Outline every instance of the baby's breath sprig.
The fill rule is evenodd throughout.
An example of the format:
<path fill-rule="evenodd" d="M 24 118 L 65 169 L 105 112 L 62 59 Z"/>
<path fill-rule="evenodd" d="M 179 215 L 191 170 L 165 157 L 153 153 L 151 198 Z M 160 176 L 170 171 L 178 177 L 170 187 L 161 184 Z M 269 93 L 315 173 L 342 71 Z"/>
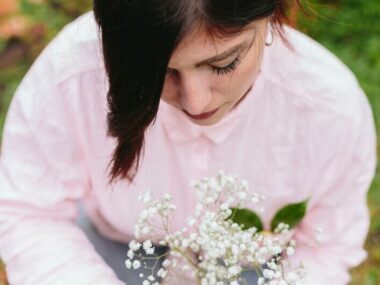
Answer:
<path fill-rule="evenodd" d="M 176 284 L 174 278 L 175 274 L 185 277 L 194 284 L 203 285 L 232 285 L 245 284 L 241 274 L 250 268 L 256 270 L 259 277 L 258 284 L 283 285 L 299 285 L 304 283 L 305 273 L 303 266 L 285 272 L 284 267 L 288 257 L 294 254 L 296 245 L 295 240 L 285 240 L 278 237 L 289 233 L 290 225 L 279 221 L 280 214 L 276 216 L 276 227 L 272 232 L 264 231 L 259 217 L 249 209 L 255 208 L 258 213 L 262 208 L 259 203 L 267 198 L 262 195 L 249 191 L 248 181 L 240 178 L 235 175 L 226 175 L 221 171 L 217 176 L 205 178 L 190 184 L 195 188 L 198 201 L 196 205 L 194 215 L 187 218 L 187 227 L 173 233 L 170 224 L 170 220 L 176 208 L 173 202 L 173 196 L 166 194 L 159 200 L 154 200 L 150 191 L 139 197 L 139 201 L 146 205 L 135 226 L 135 232 L 136 240 L 158 234 L 165 237 L 158 244 L 169 247 L 169 251 L 158 256 L 154 254 L 155 248 L 150 238 L 142 242 L 131 240 L 125 263 L 127 268 L 138 269 L 143 265 L 152 271 L 148 276 L 140 275 L 143 280 L 143 285 Z M 157 272 L 157 278 L 152 274 L 161 259 L 165 259 Z M 148 268 L 145 261 L 149 259 L 156 259 L 153 267 Z M 288 210 L 282 210 L 282 216 L 288 217 Z M 145 257 L 137 252 L 141 249 L 145 252 Z M 291 216 L 294 225 L 299 221 Z M 298 204 L 305 208 L 307 204 Z M 186 285 L 182 281 L 177 284 Z"/>

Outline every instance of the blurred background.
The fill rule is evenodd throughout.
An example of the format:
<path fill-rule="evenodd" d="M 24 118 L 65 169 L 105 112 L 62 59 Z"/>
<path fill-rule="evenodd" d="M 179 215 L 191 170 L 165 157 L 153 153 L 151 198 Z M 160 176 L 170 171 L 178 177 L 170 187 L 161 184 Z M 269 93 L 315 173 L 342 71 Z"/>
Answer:
<path fill-rule="evenodd" d="M 372 107 L 376 123 L 378 138 L 378 156 L 380 152 L 380 0 L 315 0 L 310 3 L 308 11 L 314 11 L 314 16 L 305 17 L 296 6 L 291 10 L 290 16 L 292 24 L 318 41 L 334 53 L 355 73 L 368 97 Z M 0 0 L 0 140 L 5 117 L 10 101 L 17 86 L 34 60 L 45 46 L 59 31 L 63 26 L 91 8 L 91 0 Z M 380 173 L 378 165 L 375 178 L 368 194 L 368 201 L 371 212 L 371 228 L 367 239 L 366 246 L 369 255 L 367 260 L 360 266 L 352 270 L 352 280 L 351 285 L 380 285 Z M 0 285 L 7 284 L 4 266 L 0 261 Z"/>

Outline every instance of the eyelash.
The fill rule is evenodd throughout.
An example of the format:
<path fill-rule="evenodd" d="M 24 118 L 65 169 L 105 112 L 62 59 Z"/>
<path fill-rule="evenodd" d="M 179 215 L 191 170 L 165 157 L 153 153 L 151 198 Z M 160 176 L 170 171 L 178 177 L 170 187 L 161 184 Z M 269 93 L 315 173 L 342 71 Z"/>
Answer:
<path fill-rule="evenodd" d="M 231 63 L 226 66 L 221 68 L 213 66 L 212 67 L 212 71 L 217 73 L 218 75 L 223 74 L 221 75 L 226 74 L 235 70 L 241 62 L 239 54 Z"/>

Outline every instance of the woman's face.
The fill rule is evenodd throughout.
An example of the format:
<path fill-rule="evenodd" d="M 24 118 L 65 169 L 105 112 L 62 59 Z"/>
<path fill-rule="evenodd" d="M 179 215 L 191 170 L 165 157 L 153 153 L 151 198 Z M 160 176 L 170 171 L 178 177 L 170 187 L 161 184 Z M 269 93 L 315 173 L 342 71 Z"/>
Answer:
<path fill-rule="evenodd" d="M 260 69 L 268 26 L 268 18 L 250 24 L 248 29 L 236 37 L 219 40 L 213 42 L 206 37 L 204 31 L 190 33 L 183 39 L 175 50 L 170 60 L 161 98 L 169 104 L 183 111 L 192 122 L 199 125 L 211 125 L 216 123 L 243 99 L 250 90 Z"/>

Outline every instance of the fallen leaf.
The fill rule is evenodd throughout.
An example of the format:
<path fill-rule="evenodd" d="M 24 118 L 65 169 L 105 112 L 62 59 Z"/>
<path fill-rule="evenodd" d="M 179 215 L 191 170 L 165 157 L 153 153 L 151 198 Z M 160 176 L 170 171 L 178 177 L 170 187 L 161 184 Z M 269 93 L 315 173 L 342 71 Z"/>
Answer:
<path fill-rule="evenodd" d="M 0 23 L 0 38 L 7 38 L 20 36 L 27 32 L 30 26 L 30 24 L 26 17 L 20 15 L 16 15 L 11 17 L 10 17 Z"/>
<path fill-rule="evenodd" d="M 16 12 L 19 8 L 19 1 L 17 0 L 0 0 L 0 16 L 6 16 Z"/>

